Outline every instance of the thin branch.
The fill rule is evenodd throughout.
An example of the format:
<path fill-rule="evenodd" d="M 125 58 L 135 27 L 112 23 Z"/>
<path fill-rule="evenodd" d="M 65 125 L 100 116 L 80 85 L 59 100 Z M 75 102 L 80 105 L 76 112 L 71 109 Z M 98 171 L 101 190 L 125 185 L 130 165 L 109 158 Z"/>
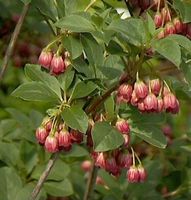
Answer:
<path fill-rule="evenodd" d="M 91 198 L 94 186 L 96 181 L 97 173 L 98 170 L 96 166 L 95 168 L 95 162 L 93 161 L 90 173 L 88 179 L 85 194 L 84 192 L 84 196 L 83 200 L 90 200 L 93 198 Z"/>
<path fill-rule="evenodd" d="M 18 36 L 21 30 L 21 28 L 23 24 L 25 18 L 29 9 L 30 4 L 25 4 L 23 7 L 23 9 L 17 24 L 16 25 L 10 41 L 7 49 L 3 60 L 2 69 L 0 73 L 0 80 L 1 82 L 8 66 L 8 63 L 12 55 L 16 42 L 18 38 Z"/>
<path fill-rule="evenodd" d="M 41 190 L 42 187 L 48 176 L 50 172 L 58 157 L 59 153 L 55 153 L 54 155 L 53 153 L 47 165 L 45 170 L 44 171 L 41 175 L 40 180 L 39 178 L 38 182 L 33 191 L 31 194 L 30 200 L 34 200 L 36 199 L 38 195 Z"/>
<path fill-rule="evenodd" d="M 98 0 L 92 0 L 84 10 L 84 12 L 85 12 Z"/>

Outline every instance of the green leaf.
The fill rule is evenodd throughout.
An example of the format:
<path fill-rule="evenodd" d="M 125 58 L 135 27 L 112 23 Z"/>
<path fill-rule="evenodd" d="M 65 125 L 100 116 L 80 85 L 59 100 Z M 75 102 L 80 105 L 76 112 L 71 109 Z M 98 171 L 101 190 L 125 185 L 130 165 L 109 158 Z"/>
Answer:
<path fill-rule="evenodd" d="M 0 160 L 1 160 L 7 164 L 7 165 L 11 166 L 15 166 L 16 164 L 19 160 L 19 151 L 17 147 L 13 142 L 11 143 L 4 142 L 0 142 Z"/>
<path fill-rule="evenodd" d="M 175 42 L 185 49 L 191 54 L 191 42 L 187 37 L 180 35 L 172 34 L 174 35 L 171 35 L 167 38 L 173 41 L 174 42 Z"/>
<path fill-rule="evenodd" d="M 115 114 L 115 103 L 113 95 L 111 95 L 111 96 L 107 98 L 107 99 L 104 103 L 105 110 L 107 118 L 107 120 L 111 121 L 113 118 Z"/>
<path fill-rule="evenodd" d="M 36 165 L 38 161 L 38 158 L 35 146 L 28 142 L 23 140 L 20 145 L 20 156 L 23 166 L 28 174 L 29 173 L 32 171 L 32 170 Z"/>
<path fill-rule="evenodd" d="M 147 13 L 147 26 L 150 33 L 152 36 L 154 34 L 156 29 L 154 21 L 151 16 Z"/>
<path fill-rule="evenodd" d="M 107 151 L 115 149 L 119 147 L 123 144 L 124 140 L 122 135 L 113 127 L 108 123 L 106 122 L 96 122 L 92 133 L 93 142 L 94 146 L 94 150 L 97 152 L 102 151 Z"/>
<path fill-rule="evenodd" d="M 78 130 L 83 133 L 86 133 L 86 131 L 88 127 L 88 117 L 84 111 L 79 107 L 74 105 L 69 108 L 65 108 L 62 114 L 62 117 L 66 124 L 70 127 L 76 130 Z"/>
<path fill-rule="evenodd" d="M 77 83 L 73 90 L 71 97 L 71 99 L 75 99 L 85 97 L 87 96 L 94 91 L 97 87 L 97 85 L 92 82 L 88 81 L 90 82 L 80 81 L 82 82 Z"/>
<path fill-rule="evenodd" d="M 179 66 L 181 62 L 181 51 L 179 45 L 175 42 L 174 42 L 170 39 L 168 37 L 160 40 L 155 41 L 152 43 L 152 47 L 160 54 L 170 61 L 178 67 L 179 67 Z"/>
<path fill-rule="evenodd" d="M 25 5 L 31 3 L 32 0 L 21 0 Z"/>
<path fill-rule="evenodd" d="M 131 128 L 131 132 L 133 133 L 142 139 L 150 144 L 159 148 L 165 148 L 167 144 L 166 138 L 160 128 L 155 125 L 148 124 L 148 125 L 143 124 L 139 123 L 140 124 L 133 124 Z"/>
<path fill-rule="evenodd" d="M 52 90 L 61 100 L 61 92 L 59 83 L 57 79 L 53 76 L 52 76 L 46 72 L 44 72 L 42 71 L 40 66 L 39 65 L 27 64 L 25 68 L 25 75 L 31 79 L 33 81 L 38 81 L 43 83 L 51 89 L 49 90 Z"/>
<path fill-rule="evenodd" d="M 70 36 L 64 38 L 64 47 L 70 52 L 72 59 L 75 59 L 81 55 L 83 51 L 83 47 L 80 40 L 70 35 Z"/>
<path fill-rule="evenodd" d="M 73 188 L 71 182 L 67 179 L 63 180 L 65 181 L 58 182 L 48 181 L 50 182 L 45 182 L 44 187 L 47 193 L 53 196 L 61 196 L 63 197 L 68 196 L 73 194 Z"/>
<path fill-rule="evenodd" d="M 47 180 L 61 181 L 65 178 L 67 177 L 70 172 L 70 168 L 67 164 L 60 160 L 58 160 L 55 164 L 50 173 L 48 177 L 47 176 Z M 37 165 L 31 176 L 33 178 L 37 180 L 38 180 L 42 173 L 46 167 L 46 165 Z"/>
<path fill-rule="evenodd" d="M 59 28 L 63 28 L 61 29 L 68 30 L 74 32 L 90 32 L 95 31 L 95 29 L 91 22 L 92 21 L 90 21 L 86 18 L 81 15 L 73 14 L 74 15 L 70 15 L 60 19 L 60 20 L 55 23 L 55 27 L 56 25 Z"/>
<path fill-rule="evenodd" d="M 59 101 L 59 99 L 58 97 L 49 87 L 42 83 L 38 82 L 28 82 L 30 83 L 25 83 L 21 85 L 12 92 L 12 94 L 13 96 L 18 97 L 24 100 L 31 101 L 38 101 L 51 102 L 55 102 Z"/>
<path fill-rule="evenodd" d="M 66 154 L 65 153 L 64 158 L 69 157 L 75 158 L 88 156 L 89 155 L 88 151 L 84 148 L 78 145 L 73 145 L 71 150 Z"/>
<path fill-rule="evenodd" d="M 107 30 L 113 31 L 117 32 L 121 34 L 126 38 L 128 42 L 136 46 L 140 46 L 144 44 L 147 40 L 147 35 L 146 30 L 144 24 L 142 20 L 133 18 L 128 18 L 130 19 L 124 20 L 120 19 L 112 21 L 110 25 L 108 26 Z"/>
<path fill-rule="evenodd" d="M 22 183 L 20 177 L 19 177 L 14 169 L 6 167 L 2 167 L 4 168 L 0 168 L 0 175 L 1 179 L 0 190 L 0 200 L 10 200 L 15 199 L 16 194 L 20 191 L 22 187 Z"/>
<path fill-rule="evenodd" d="M 99 68 L 99 69 L 105 78 L 110 79 L 108 80 L 112 80 L 118 77 L 120 77 L 121 73 L 121 70 L 110 67 L 103 67 Z"/>
<path fill-rule="evenodd" d="M 174 6 L 180 13 L 184 22 L 186 23 L 191 22 L 191 3 L 189 1 L 185 2 L 187 1 L 174 0 L 173 3 Z"/>
<path fill-rule="evenodd" d="M 90 64 L 90 65 L 95 66 L 102 66 L 104 61 L 104 50 L 102 46 L 96 42 L 96 41 L 90 34 L 86 34 L 81 37 L 82 39 L 82 43 L 88 60 Z"/>
<path fill-rule="evenodd" d="M 58 76 L 58 80 L 62 89 L 66 92 L 67 90 L 70 86 L 74 78 L 75 72 L 70 70 L 66 70 L 65 73 Z"/>

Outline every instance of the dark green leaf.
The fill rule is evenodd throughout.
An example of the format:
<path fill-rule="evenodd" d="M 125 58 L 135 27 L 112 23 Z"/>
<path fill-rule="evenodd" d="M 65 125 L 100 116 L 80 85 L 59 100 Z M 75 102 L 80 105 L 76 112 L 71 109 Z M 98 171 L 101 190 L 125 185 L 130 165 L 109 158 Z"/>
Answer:
<path fill-rule="evenodd" d="M 66 124 L 70 127 L 76 130 L 78 130 L 83 133 L 86 133 L 86 131 L 88 127 L 88 117 L 84 111 L 79 107 L 74 105 L 69 108 L 65 108 L 62 114 L 62 117 Z"/>
<path fill-rule="evenodd" d="M 172 40 L 167 37 L 167 38 L 155 41 L 152 44 L 153 48 L 160 54 L 173 63 L 174 63 L 178 68 L 181 62 L 181 51 L 179 45 L 178 46 L 177 42 L 173 42 Z"/>
<path fill-rule="evenodd" d="M 20 0 L 25 4 L 29 4 L 32 0 Z"/>
<path fill-rule="evenodd" d="M 71 183 L 68 179 L 64 179 L 66 180 L 60 182 L 56 182 L 50 181 L 45 183 L 44 186 L 45 189 L 47 193 L 53 196 L 61 196 L 63 197 L 68 196 L 73 194 L 73 188 Z"/>
<path fill-rule="evenodd" d="M 12 95 L 16 97 L 18 97 L 24 100 L 31 101 L 39 101 L 52 102 L 56 102 L 60 99 L 58 97 L 49 87 L 42 83 L 38 82 L 28 82 L 30 83 L 25 83 L 21 85 L 16 89 L 13 91 Z"/>
<path fill-rule="evenodd" d="M 123 136 L 113 127 L 106 122 L 96 122 L 93 130 L 92 135 L 94 146 L 94 150 L 98 152 L 101 151 L 107 151 L 115 149 L 122 145 L 124 141 Z"/>
<path fill-rule="evenodd" d="M 94 26 L 92 25 L 91 21 L 90 21 L 86 18 L 81 15 L 73 14 L 74 15 L 70 15 L 63 18 L 56 22 L 55 25 L 60 28 L 74 32 L 90 32 L 95 30 Z"/>
<path fill-rule="evenodd" d="M 184 22 L 186 23 L 191 22 L 191 3 L 189 1 L 185 2 L 187 1 L 174 0 L 173 3 L 174 6 L 180 13 Z"/>
<path fill-rule="evenodd" d="M 0 190 L 1 194 L 0 196 L 0 200 L 11 200 L 15 199 L 16 194 L 20 191 L 22 187 L 22 183 L 20 177 L 19 177 L 14 169 L 6 167 L 2 167 L 4 168 L 0 168 L 0 175 L 1 179 Z"/>
<path fill-rule="evenodd" d="M 83 47 L 80 40 L 72 36 L 67 36 L 69 37 L 65 37 L 64 40 L 64 47 L 70 52 L 72 59 L 75 59 L 81 55 L 83 51 Z"/>
<path fill-rule="evenodd" d="M 107 30 L 115 31 L 116 32 L 120 33 L 126 38 L 128 42 L 136 46 L 140 46 L 144 44 L 147 40 L 147 34 L 144 25 L 143 21 L 139 19 L 130 18 L 126 20 L 124 20 L 120 19 L 112 21 L 112 23 L 108 26 Z"/>
<path fill-rule="evenodd" d="M 43 72 L 40 67 L 41 66 L 37 65 L 27 64 L 25 68 L 25 72 L 26 76 L 30 78 L 33 81 L 38 81 L 43 83 L 51 89 L 49 90 L 52 90 L 61 100 L 61 92 L 59 83 L 57 79 L 53 76 L 52 76 L 46 72 Z"/>
<path fill-rule="evenodd" d="M 155 125 L 150 125 L 152 124 L 145 125 L 140 123 L 138 124 L 134 124 L 131 128 L 131 132 L 133 133 L 142 139 L 150 144 L 159 148 L 165 148 L 167 144 L 166 138 L 160 128 Z"/>
<path fill-rule="evenodd" d="M 89 62 L 92 66 L 102 66 L 104 61 L 103 48 L 100 44 L 98 44 L 94 38 L 90 35 L 87 34 L 82 36 L 82 44 L 83 44 L 86 55 Z"/>
<path fill-rule="evenodd" d="M 89 82 L 82 81 L 82 82 L 77 83 L 73 90 L 71 97 L 71 99 L 75 99 L 85 97 L 87 96 L 94 91 L 97 87 L 97 85 L 92 82 L 89 81 Z"/>
<path fill-rule="evenodd" d="M 107 116 L 107 120 L 110 120 L 108 121 L 112 120 L 115 114 L 115 103 L 113 95 L 112 95 L 108 98 L 107 99 L 104 103 L 106 115 Z"/>
<path fill-rule="evenodd" d="M 65 73 L 58 76 L 58 80 L 62 89 L 66 92 L 67 90 L 70 86 L 74 78 L 75 72 L 70 70 L 66 70 L 66 71 Z"/>

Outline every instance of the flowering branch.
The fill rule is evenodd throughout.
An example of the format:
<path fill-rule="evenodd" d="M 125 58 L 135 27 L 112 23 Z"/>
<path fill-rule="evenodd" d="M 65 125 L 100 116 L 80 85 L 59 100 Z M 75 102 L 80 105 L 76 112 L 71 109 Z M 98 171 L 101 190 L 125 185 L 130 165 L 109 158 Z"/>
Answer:
<path fill-rule="evenodd" d="M 30 3 L 23 5 L 23 9 L 17 24 L 16 25 L 16 26 L 13 33 L 7 49 L 3 60 L 2 69 L 0 73 L 0 81 L 2 80 L 6 70 L 8 66 L 8 63 L 12 55 L 13 51 L 14 48 L 19 34 L 25 18 L 29 9 Z"/>

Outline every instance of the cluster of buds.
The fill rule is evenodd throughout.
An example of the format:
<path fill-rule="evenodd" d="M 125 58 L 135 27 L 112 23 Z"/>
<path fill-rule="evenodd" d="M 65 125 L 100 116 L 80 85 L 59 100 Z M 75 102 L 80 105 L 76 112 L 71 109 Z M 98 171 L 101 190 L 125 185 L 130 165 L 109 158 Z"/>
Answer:
<path fill-rule="evenodd" d="M 46 50 L 46 49 L 42 51 L 39 57 L 39 59 L 38 63 L 43 67 L 51 71 L 49 72 L 54 75 L 58 75 L 64 72 L 70 64 L 69 56 L 70 56 L 68 52 L 66 51 L 61 55 L 59 51 L 56 53 L 55 54 L 49 50 Z"/>
<path fill-rule="evenodd" d="M 132 86 L 128 84 L 123 84 L 118 88 L 117 95 L 117 102 L 120 103 L 122 102 L 129 103 L 134 106 L 137 106 L 140 111 L 143 112 L 155 112 L 159 113 L 164 111 L 169 112 L 175 114 L 179 112 L 179 102 L 174 94 L 170 91 L 169 87 L 164 86 L 162 82 L 158 79 L 154 79 L 149 81 L 147 85 L 145 82 L 138 79 L 134 84 L 133 86 Z"/>
<path fill-rule="evenodd" d="M 81 143 L 83 140 L 83 135 L 81 132 L 74 130 L 71 129 L 70 131 L 65 127 L 63 123 L 60 123 L 58 126 L 54 127 L 54 125 L 52 121 L 49 117 L 46 117 L 43 121 L 40 127 L 37 128 L 36 133 L 36 139 L 38 140 L 39 144 L 43 145 L 48 152 L 53 153 L 63 150 L 66 151 L 68 151 L 72 148 L 72 144 L 75 143 Z"/>
<path fill-rule="evenodd" d="M 162 130 L 165 136 L 166 136 L 167 144 L 170 145 L 172 144 L 173 140 L 173 134 L 171 126 L 168 124 L 166 124 L 166 125 L 162 127 Z"/>
<path fill-rule="evenodd" d="M 115 150 L 110 152 L 94 152 L 93 151 L 92 156 L 95 161 L 95 166 L 99 167 L 106 170 L 108 172 L 114 176 L 118 176 L 121 174 L 121 170 L 124 169 L 129 169 L 132 164 L 132 155 L 127 152 L 123 149 L 119 150 Z"/>
<path fill-rule="evenodd" d="M 187 36 L 190 40 L 191 38 L 191 24 L 189 23 L 183 23 L 181 19 L 175 14 L 175 16 L 173 16 L 173 12 L 170 9 L 166 3 L 165 6 L 161 8 L 158 5 L 157 11 L 154 16 L 154 21 L 156 28 L 162 28 L 159 32 L 157 36 L 159 40 L 160 39 L 163 38 L 169 35 L 175 34 L 179 34 Z M 160 0 L 159 3 L 160 5 Z"/>
<path fill-rule="evenodd" d="M 144 167 L 140 164 L 139 166 L 138 164 L 138 167 L 134 165 L 131 166 L 127 172 L 127 178 L 130 183 L 134 183 L 145 182 L 147 178 L 147 173 Z"/>

